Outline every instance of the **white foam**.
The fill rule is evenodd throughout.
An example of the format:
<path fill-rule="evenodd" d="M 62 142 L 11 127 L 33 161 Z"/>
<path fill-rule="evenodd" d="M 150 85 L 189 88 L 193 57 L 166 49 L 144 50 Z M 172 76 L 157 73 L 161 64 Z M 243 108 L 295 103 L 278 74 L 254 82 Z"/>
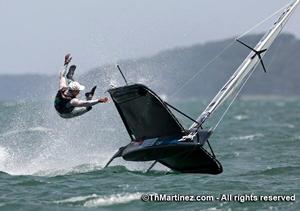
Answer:
<path fill-rule="evenodd" d="M 282 124 L 282 126 L 293 129 L 294 127 L 295 129 L 295 125 L 287 123 L 286 124 Z"/>
<path fill-rule="evenodd" d="M 124 193 L 108 195 L 101 196 L 96 194 L 92 194 L 84 196 L 78 196 L 72 197 L 65 199 L 56 201 L 53 203 L 62 204 L 71 204 L 76 203 L 81 204 L 85 207 L 95 207 L 108 206 L 112 205 L 128 203 L 132 201 L 139 200 L 141 199 L 142 193 L 136 192 L 138 193 Z"/>
<path fill-rule="evenodd" d="M 52 129 L 43 127 L 39 126 L 41 127 L 36 127 L 27 129 L 27 131 L 36 131 L 45 132 L 52 131 Z"/>
<path fill-rule="evenodd" d="M 204 210 L 211 211 L 219 211 L 223 209 L 219 209 L 215 207 L 213 207 L 211 208 L 206 209 Z"/>
<path fill-rule="evenodd" d="M 297 135 L 293 137 L 297 140 L 300 140 L 300 135 Z"/>
<path fill-rule="evenodd" d="M 234 156 L 237 157 L 239 157 L 240 153 L 241 152 L 234 152 Z"/>
<path fill-rule="evenodd" d="M 264 137 L 264 135 L 260 133 L 256 133 L 258 134 L 254 134 L 243 136 L 235 137 L 231 137 L 230 140 L 249 140 L 251 141 L 255 139 L 256 138 Z"/>
<path fill-rule="evenodd" d="M 241 120 L 245 120 L 249 118 L 247 115 L 238 115 L 234 116 L 235 119 L 241 121 Z"/>
<path fill-rule="evenodd" d="M 119 204 L 129 203 L 129 202 L 137 200 L 140 200 L 142 193 L 136 192 L 138 193 L 130 193 L 116 194 L 105 196 L 98 196 L 97 198 L 86 201 L 84 204 L 85 207 L 92 207 L 107 206 Z"/>
<path fill-rule="evenodd" d="M 8 136 L 22 133 L 31 132 L 47 132 L 52 131 L 52 129 L 43 127 L 39 126 L 41 127 L 36 127 L 20 130 L 15 130 L 9 131 L 5 133 L 2 134 L 3 137 L 7 137 Z"/>
<path fill-rule="evenodd" d="M 87 200 L 92 199 L 97 197 L 97 194 L 90 194 L 92 195 L 82 196 L 73 197 L 62 200 L 55 201 L 55 203 L 61 204 L 68 203 L 72 203 L 83 202 Z"/>

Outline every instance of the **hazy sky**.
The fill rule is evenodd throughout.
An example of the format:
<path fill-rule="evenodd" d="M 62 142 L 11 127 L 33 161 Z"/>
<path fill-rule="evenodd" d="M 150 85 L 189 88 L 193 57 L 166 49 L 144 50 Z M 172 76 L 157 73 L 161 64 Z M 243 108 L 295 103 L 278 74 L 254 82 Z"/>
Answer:
<path fill-rule="evenodd" d="M 0 0 L 0 27 L 1 31 L 0 42 L 0 74 L 7 73 L 36 73 L 57 74 L 58 68 L 62 65 L 64 53 L 71 52 L 73 56 L 73 61 L 80 67 L 79 71 L 83 72 L 105 63 L 114 63 L 121 59 L 152 55 L 162 50 L 180 46 L 186 46 L 198 43 L 235 36 L 244 32 L 285 5 L 291 2 L 291 0 L 221 0 L 217 1 L 203 0 L 76 0 Z M 293 15 L 284 31 L 292 32 L 300 38 L 300 29 L 299 25 L 300 15 L 300 6 Z M 271 21 L 259 28 L 259 32 L 270 27 Z"/>

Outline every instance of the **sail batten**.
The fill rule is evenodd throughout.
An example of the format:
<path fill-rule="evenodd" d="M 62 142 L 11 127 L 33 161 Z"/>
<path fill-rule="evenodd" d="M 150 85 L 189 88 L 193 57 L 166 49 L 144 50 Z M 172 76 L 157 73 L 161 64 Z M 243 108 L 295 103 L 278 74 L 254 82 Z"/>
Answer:
<path fill-rule="evenodd" d="M 254 69 L 261 60 L 265 54 L 268 49 L 282 30 L 291 15 L 294 11 L 298 4 L 299 4 L 300 0 L 296 0 L 291 4 L 287 7 L 278 19 L 271 28 L 261 39 L 250 53 L 225 84 L 197 119 L 201 126 L 211 115 L 227 98 L 231 96 L 231 95 L 244 80 L 249 73 Z M 190 129 L 192 128 L 199 127 L 196 123 L 191 125 Z"/>

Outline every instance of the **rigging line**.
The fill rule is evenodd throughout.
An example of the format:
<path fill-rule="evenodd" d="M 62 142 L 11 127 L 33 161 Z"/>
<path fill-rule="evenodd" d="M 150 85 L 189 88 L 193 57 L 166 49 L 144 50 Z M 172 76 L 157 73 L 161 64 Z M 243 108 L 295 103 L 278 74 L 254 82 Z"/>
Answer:
<path fill-rule="evenodd" d="M 258 27 L 280 12 L 284 9 L 286 8 L 286 4 L 285 6 L 275 12 L 257 24 L 252 27 L 248 30 L 239 36 L 237 37 L 230 43 L 226 46 L 212 59 L 198 71 L 190 78 L 186 81 L 185 81 L 181 87 L 180 87 L 170 95 L 170 97 L 174 97 L 177 94 L 184 88 L 194 79 L 201 73 L 206 70 L 209 65 L 211 64 L 217 59 L 230 47 L 234 44 L 236 39 L 240 39 L 241 38 L 252 31 L 256 28 Z"/>
<path fill-rule="evenodd" d="M 236 99 L 237 97 L 240 93 L 247 82 L 256 69 L 259 64 L 258 62 L 254 67 L 253 69 L 248 76 L 241 86 L 231 102 L 224 112 L 219 120 L 213 130 L 215 130 L 221 122 L 225 116 Z M 237 38 L 238 39 L 242 37 L 259 26 L 261 25 L 268 20 L 280 12 L 284 9 L 286 8 L 286 4 L 285 6 L 275 12 L 259 23 L 257 24 L 253 27 Z M 273 62 L 273 58 L 272 56 L 271 63 Z M 276 50 L 278 46 L 275 48 L 275 50 Z M 281 43 L 277 44 L 279 45 Z"/>
<path fill-rule="evenodd" d="M 194 119 L 189 116 L 178 109 L 166 102 L 164 102 L 165 104 L 171 108 L 176 111 L 190 120 L 195 123 L 199 125 L 201 124 Z"/>
<path fill-rule="evenodd" d="M 269 64 L 267 64 L 270 69 L 273 69 L 271 68 L 274 62 L 276 57 L 275 55 L 279 54 L 277 52 L 279 51 L 277 51 L 280 46 L 282 46 L 283 43 L 282 40 L 278 40 L 278 44 L 276 45 L 274 45 L 273 49 L 271 46 L 270 50 L 271 50 L 274 52 L 270 54 L 270 58 L 271 57 L 269 61 Z"/>
<path fill-rule="evenodd" d="M 216 158 L 216 157 L 212 148 L 209 142 L 209 140 L 207 140 L 208 145 L 214 158 Z"/>
<path fill-rule="evenodd" d="M 234 97 L 227 108 L 226 109 L 219 120 L 216 125 L 213 129 L 213 131 L 217 128 L 229 110 L 236 99 L 237 97 L 240 93 L 247 82 L 251 76 L 252 75 L 259 64 L 258 62 L 254 67 L 253 69 L 247 77 L 245 81 L 243 83 Z"/>
<path fill-rule="evenodd" d="M 175 92 L 172 92 L 174 93 L 170 95 L 170 97 L 174 97 L 177 94 L 184 88 L 194 79 L 201 73 L 206 70 L 209 65 L 216 61 L 216 59 L 217 59 L 230 47 L 235 43 L 235 38 L 233 41 L 226 46 L 212 59 L 199 70 L 190 78 L 186 81 L 184 82 L 182 86 L 178 88 Z"/>
<path fill-rule="evenodd" d="M 259 64 L 258 62 L 254 67 L 253 69 L 247 77 L 232 100 L 229 105 L 224 112 L 214 128 L 212 129 L 215 130 L 217 128 L 225 116 L 236 99 L 237 97 L 240 93 L 247 82 L 256 69 Z M 257 27 L 259 26 L 268 20 L 272 17 L 280 12 L 284 9 L 286 8 L 286 4 L 285 6 L 275 12 L 268 17 L 264 20 L 257 24 L 249 30 L 237 38 L 238 39 L 242 37 L 246 34 L 253 30 Z M 277 49 L 278 45 L 276 48 Z M 273 58 L 272 61 L 273 63 Z"/>
<path fill-rule="evenodd" d="M 236 38 L 236 39 L 240 39 L 241 38 L 247 34 L 252 31 L 256 28 L 260 26 L 267 21 L 277 14 L 279 13 L 287 7 L 287 5 L 286 5 L 280 9 L 276 11 L 266 18 L 257 24 L 252 27 L 248 30 Z"/>

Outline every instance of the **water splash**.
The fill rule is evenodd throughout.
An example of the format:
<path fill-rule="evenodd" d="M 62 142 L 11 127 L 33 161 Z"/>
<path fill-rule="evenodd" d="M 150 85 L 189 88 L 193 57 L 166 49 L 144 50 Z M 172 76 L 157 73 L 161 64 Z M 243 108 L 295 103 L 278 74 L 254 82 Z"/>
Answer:
<path fill-rule="evenodd" d="M 5 165 L 8 158 L 9 158 L 9 154 L 6 148 L 0 146 L 0 169 L 5 169 Z"/>

